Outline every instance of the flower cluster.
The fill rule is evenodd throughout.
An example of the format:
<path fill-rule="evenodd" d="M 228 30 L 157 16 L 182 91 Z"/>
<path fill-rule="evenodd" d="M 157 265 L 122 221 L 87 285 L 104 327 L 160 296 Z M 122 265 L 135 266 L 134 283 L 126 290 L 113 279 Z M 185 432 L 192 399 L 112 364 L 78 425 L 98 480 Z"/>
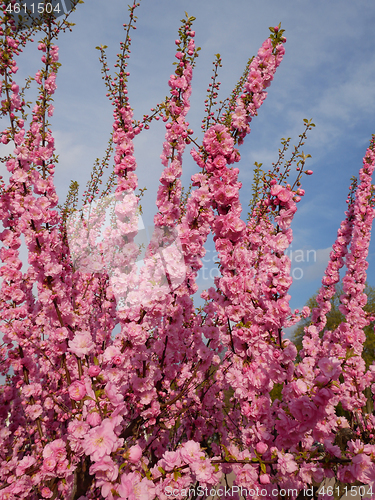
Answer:
<path fill-rule="evenodd" d="M 249 122 L 257 114 L 283 56 L 285 39 L 279 26 L 271 29 L 271 34 L 248 65 L 227 106 L 215 120 L 210 108 L 201 145 L 193 139 L 187 118 L 196 53 L 191 16 L 183 20 L 177 41 L 176 70 L 169 79 L 170 95 L 151 116 L 163 119 L 166 129 L 154 232 L 145 254 L 145 264 L 138 276 L 136 263 L 139 197 L 135 194 L 137 179 L 133 140 L 153 119 L 134 120 L 127 93 L 127 61 L 137 4 L 132 5 L 115 77 L 111 78 L 101 46 L 104 79 L 114 108 L 113 134 L 114 170 L 109 185 L 116 183 L 115 193 L 96 200 L 99 178 L 93 177 L 81 211 L 75 211 L 74 191 L 66 209 L 55 210 L 58 202 L 54 184 L 54 139 L 48 124 L 58 69 L 58 48 L 52 41 L 70 25 L 66 20 L 58 25 L 51 17 L 38 48 L 43 66 L 34 76 L 40 93 L 27 125 L 23 95 L 14 79 L 17 72 L 16 57 L 31 35 L 19 33 L 11 17 L 3 12 L 1 32 L 2 115 L 9 117 L 10 126 L 0 134 L 2 144 L 14 143 L 14 152 L 5 160 L 11 179 L 0 188 L 1 246 L 1 373 L 8 378 L 0 388 L 0 500 L 54 498 L 66 500 L 168 499 L 168 491 L 184 492 L 193 485 L 205 488 L 217 485 L 233 472 L 236 485 L 262 492 L 262 498 L 273 499 L 275 488 L 300 491 L 329 477 L 345 483 L 375 484 L 375 418 L 367 412 L 367 386 L 375 390 L 375 367 L 366 368 L 361 355 L 365 338 L 363 331 L 369 320 L 364 313 L 367 257 L 374 206 L 371 178 L 375 165 L 374 137 L 366 153 L 357 188 L 352 190 L 346 217 L 339 230 L 300 354 L 282 331 L 297 322 L 301 315 L 290 310 L 291 261 L 285 253 L 293 238 L 291 224 L 304 191 L 300 186 L 306 156 L 302 154 L 295 184 L 287 184 L 288 164 L 284 172 L 277 166 L 262 178 L 264 189 L 255 200 L 246 223 L 241 217 L 238 146 L 250 131 Z M 210 231 L 218 254 L 220 276 L 215 278 L 215 286 L 201 294 L 206 304 L 196 311 L 193 301 L 197 277 Z M 330 302 L 343 264 L 347 265 L 341 309 L 347 319 L 333 331 L 323 331 Z M 193 189 L 184 201 L 181 188 L 182 154 L 189 143 L 196 143 L 191 153 L 200 171 L 192 176 Z M 28 268 L 23 272 L 19 249 L 23 236 L 28 249 Z M 107 209 L 111 212 L 111 223 L 101 232 Z M 337 415 L 339 402 L 351 419 Z"/>

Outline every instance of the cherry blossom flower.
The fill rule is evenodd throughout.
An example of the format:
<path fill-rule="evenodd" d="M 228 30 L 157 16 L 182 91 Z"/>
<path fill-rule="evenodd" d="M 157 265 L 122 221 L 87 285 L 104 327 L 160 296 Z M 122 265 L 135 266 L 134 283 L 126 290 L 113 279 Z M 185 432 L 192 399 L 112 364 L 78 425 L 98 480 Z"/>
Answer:
<path fill-rule="evenodd" d="M 278 457 L 277 468 L 283 474 L 288 474 L 292 473 L 297 470 L 298 470 L 298 466 L 295 461 L 293 455 L 289 453 L 284 453 L 277 452 Z"/>
<path fill-rule="evenodd" d="M 77 380 L 70 385 L 68 390 L 69 394 L 69 396 L 72 400 L 79 401 L 83 399 L 86 394 L 86 389 L 85 384 L 81 381 Z"/>
<path fill-rule="evenodd" d="M 69 341 L 69 350 L 77 356 L 81 358 L 91 353 L 94 348 L 94 344 L 90 332 L 86 331 L 77 332 L 73 340 Z"/>
<path fill-rule="evenodd" d="M 87 456 L 90 455 L 91 459 L 96 462 L 117 449 L 121 444 L 123 440 L 117 437 L 113 430 L 113 423 L 108 419 L 104 419 L 100 425 L 91 429 L 88 433 L 83 443 L 83 448 Z"/>

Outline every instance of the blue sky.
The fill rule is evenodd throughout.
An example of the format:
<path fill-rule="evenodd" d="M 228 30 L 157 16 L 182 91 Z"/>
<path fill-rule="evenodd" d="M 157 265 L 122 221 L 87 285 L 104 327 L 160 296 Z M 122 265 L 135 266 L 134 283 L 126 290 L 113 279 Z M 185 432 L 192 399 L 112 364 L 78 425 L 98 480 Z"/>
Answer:
<path fill-rule="evenodd" d="M 301 308 L 309 297 L 318 289 L 338 227 L 344 215 L 350 177 L 357 174 L 370 139 L 375 130 L 375 55 L 372 37 L 375 15 L 375 3 L 371 0 L 313 0 L 142 0 L 137 12 L 137 30 L 133 32 L 129 87 L 130 102 L 138 119 L 168 94 L 168 78 L 174 70 L 173 64 L 178 27 L 185 11 L 195 17 L 196 44 L 202 48 L 193 79 L 193 93 L 188 121 L 195 134 L 201 140 L 200 126 L 203 115 L 206 90 L 210 79 L 214 54 L 221 53 L 223 65 L 219 79 L 222 83 L 220 98 L 225 98 L 236 84 L 249 57 L 255 54 L 269 32 L 268 27 L 281 23 L 287 39 L 285 57 L 269 90 L 268 97 L 251 125 L 252 131 L 241 147 L 240 179 L 243 183 L 241 198 L 246 219 L 246 208 L 250 197 L 254 161 L 261 162 L 267 168 L 276 160 L 281 137 L 292 137 L 292 144 L 297 144 L 303 118 L 312 118 L 317 127 L 311 132 L 303 150 L 313 156 L 308 165 L 315 175 L 302 179 L 306 194 L 300 205 L 292 227 L 294 232 L 292 269 L 296 278 L 291 289 L 291 306 Z M 52 121 L 59 161 L 55 177 L 58 194 L 63 202 L 71 179 L 76 179 L 84 190 L 94 159 L 103 155 L 112 126 L 112 108 L 106 97 L 96 45 L 106 44 L 110 66 L 114 61 L 124 34 L 122 24 L 128 20 L 127 2 L 120 0 L 87 0 L 70 18 L 76 25 L 71 33 L 63 34 L 59 42 L 61 67 L 57 80 L 58 89 L 55 95 L 55 114 Z M 158 180 L 162 170 L 160 156 L 164 134 L 163 125 L 155 123 L 150 130 L 142 133 L 135 142 L 138 165 L 139 186 L 148 188 L 142 202 L 145 224 L 152 224 Z M 38 68 L 38 52 L 34 43 L 21 57 L 18 81 L 22 84 L 21 76 L 34 75 Z M 369 256 L 368 283 L 375 285 L 375 245 L 372 241 Z M 184 166 L 183 182 L 186 187 L 196 168 L 187 151 Z M 212 245 L 206 259 L 206 277 L 214 267 Z M 204 289 L 212 282 L 201 275 L 199 282 Z"/>

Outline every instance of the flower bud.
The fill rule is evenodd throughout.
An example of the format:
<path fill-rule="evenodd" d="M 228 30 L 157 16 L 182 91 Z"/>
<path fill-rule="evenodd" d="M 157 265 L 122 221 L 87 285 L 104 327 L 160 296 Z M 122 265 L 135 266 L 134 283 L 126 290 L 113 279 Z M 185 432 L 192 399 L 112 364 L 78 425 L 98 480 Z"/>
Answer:
<path fill-rule="evenodd" d="M 98 376 L 101 370 L 99 366 L 93 365 L 89 367 L 88 373 L 90 377 L 94 377 Z"/>
<path fill-rule="evenodd" d="M 99 426 L 101 422 L 101 418 L 98 412 L 93 412 L 88 414 L 86 419 L 87 423 L 93 427 Z"/>
<path fill-rule="evenodd" d="M 256 446 L 256 451 L 260 454 L 262 455 L 263 454 L 267 451 L 268 447 L 268 445 L 262 442 L 258 442 Z"/>
<path fill-rule="evenodd" d="M 129 461 L 133 463 L 137 463 L 140 459 L 142 456 L 142 450 L 140 446 L 138 445 L 134 445 L 128 450 L 129 456 Z"/>
<path fill-rule="evenodd" d="M 260 475 L 259 479 L 261 484 L 268 484 L 270 483 L 270 479 L 268 474 L 264 474 Z"/>

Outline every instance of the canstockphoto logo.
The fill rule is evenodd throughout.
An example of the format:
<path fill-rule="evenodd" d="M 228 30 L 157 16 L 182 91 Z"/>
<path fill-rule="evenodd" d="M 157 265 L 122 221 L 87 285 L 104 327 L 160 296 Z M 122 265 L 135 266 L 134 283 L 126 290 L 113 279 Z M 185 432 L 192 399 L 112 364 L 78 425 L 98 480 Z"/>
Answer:
<path fill-rule="evenodd" d="M 138 306 L 147 307 L 166 296 L 184 281 L 186 273 L 183 252 L 176 228 L 162 227 L 149 228 L 150 239 L 139 212 L 137 197 L 132 193 L 123 192 L 101 198 L 84 206 L 82 210 L 74 212 L 67 221 L 67 233 L 70 252 L 75 270 L 87 273 L 105 273 L 109 275 L 112 289 L 119 309 L 123 309 Z"/>
<path fill-rule="evenodd" d="M 68 13 L 78 4 L 78 0 L 25 0 L 16 1 L 14 0 L 6 0 L 2 2 L 3 8 L 3 12 L 8 13 L 13 19 L 17 27 L 22 30 L 42 24 L 52 17 L 56 19 Z"/>

